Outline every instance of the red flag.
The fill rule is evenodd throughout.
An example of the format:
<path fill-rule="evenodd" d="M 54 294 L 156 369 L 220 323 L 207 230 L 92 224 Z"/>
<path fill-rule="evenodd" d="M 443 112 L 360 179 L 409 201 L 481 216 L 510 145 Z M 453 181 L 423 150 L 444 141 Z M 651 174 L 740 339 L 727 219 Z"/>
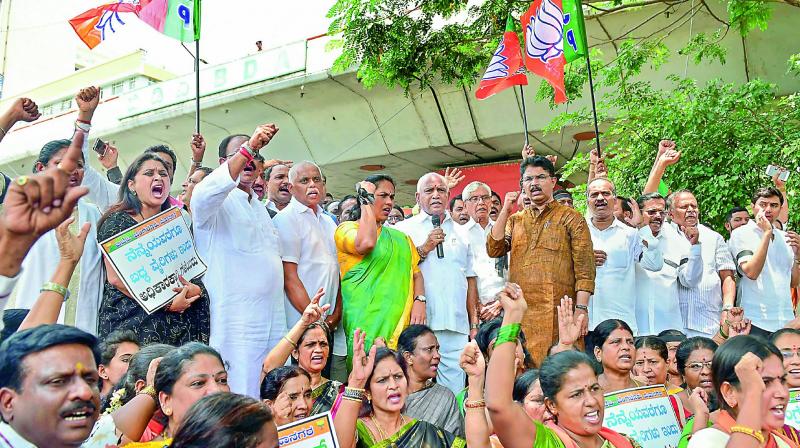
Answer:
<path fill-rule="evenodd" d="M 514 85 L 527 85 L 528 81 L 522 65 L 522 58 L 519 39 L 513 27 L 513 19 L 509 16 L 505 33 L 484 74 L 475 95 L 477 99 L 484 99 Z"/>
<path fill-rule="evenodd" d="M 563 45 L 563 26 L 564 20 L 561 0 L 534 0 L 529 9 L 521 18 L 525 42 L 525 65 L 528 70 L 545 79 L 555 90 L 555 103 L 562 103 L 567 101 L 564 83 L 564 67 L 566 63 Z"/>
<path fill-rule="evenodd" d="M 69 22 L 81 40 L 91 49 L 100 44 L 106 37 L 106 33 L 115 33 L 115 28 L 126 24 L 119 15 L 121 13 L 138 13 L 141 7 L 141 4 L 134 3 L 130 0 L 120 0 L 119 2 L 111 3 L 99 6 L 91 9 L 69 20 Z"/>

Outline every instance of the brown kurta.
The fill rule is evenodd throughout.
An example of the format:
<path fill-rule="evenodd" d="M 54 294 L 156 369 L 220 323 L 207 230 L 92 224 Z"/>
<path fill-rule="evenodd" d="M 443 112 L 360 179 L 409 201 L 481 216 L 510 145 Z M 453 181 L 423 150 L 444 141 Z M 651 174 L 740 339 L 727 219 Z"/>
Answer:
<path fill-rule="evenodd" d="M 551 200 L 540 213 L 537 209 L 526 209 L 509 217 L 506 227 L 504 240 L 495 240 L 490 233 L 487 238 L 487 250 L 490 257 L 499 257 L 510 251 L 509 272 L 511 282 L 519 284 L 523 291 L 528 307 L 522 326 L 527 339 L 527 347 L 538 366 L 544 360 L 550 347 L 558 341 L 558 327 L 556 307 L 564 295 L 575 298 L 577 290 L 594 293 L 595 265 L 592 242 L 587 223 L 580 213 Z"/>

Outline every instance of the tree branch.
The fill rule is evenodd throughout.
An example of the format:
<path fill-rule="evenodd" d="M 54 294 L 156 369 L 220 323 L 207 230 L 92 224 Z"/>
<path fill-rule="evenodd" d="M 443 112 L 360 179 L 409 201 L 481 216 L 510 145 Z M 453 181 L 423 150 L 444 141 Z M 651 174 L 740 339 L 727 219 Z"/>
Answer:
<path fill-rule="evenodd" d="M 588 3 L 585 5 L 591 8 L 601 11 L 600 13 L 584 16 L 587 21 L 608 14 L 627 9 L 661 3 L 667 4 L 671 6 L 685 2 L 685 0 L 676 1 L 662 0 L 645 0 L 640 2 L 624 4 L 612 8 L 606 9 L 601 8 Z"/>

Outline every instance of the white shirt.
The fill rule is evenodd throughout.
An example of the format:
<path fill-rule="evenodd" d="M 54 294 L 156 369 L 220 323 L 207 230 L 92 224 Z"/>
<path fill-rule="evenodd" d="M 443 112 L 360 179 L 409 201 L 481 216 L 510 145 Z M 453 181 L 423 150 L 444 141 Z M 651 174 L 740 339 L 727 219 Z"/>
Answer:
<path fill-rule="evenodd" d="M 786 241 L 786 232 L 773 228 L 773 238 L 769 245 L 763 269 L 756 280 L 749 280 L 740 268 L 743 263 L 752 259 L 764 234 L 753 219 L 746 224 L 733 231 L 729 245 L 738 270 L 742 277 L 740 281 L 741 289 L 741 305 L 754 325 L 762 329 L 773 332 L 783 327 L 790 320 L 794 318 L 791 299 L 791 273 L 794 261 L 794 255 L 791 248 Z"/>
<path fill-rule="evenodd" d="M 678 283 L 688 287 L 693 287 L 699 285 L 702 275 L 702 244 L 691 245 L 685 237 L 677 233 L 672 226 L 665 222 L 656 238 L 663 255 L 664 263 L 662 269 L 656 272 L 650 272 L 637 265 L 636 270 L 636 318 L 639 335 L 654 335 L 666 329 L 683 329 L 683 320 L 678 299 Z M 639 235 L 650 243 L 654 238 L 649 227 L 646 226 L 639 230 Z"/>
<path fill-rule="evenodd" d="M 232 368 L 229 372 L 232 391 L 257 397 L 261 361 L 286 332 L 283 274 L 278 234 L 265 208 L 254 195 L 249 195 L 237 187 L 238 181 L 231 178 L 228 166 L 225 162 L 195 187 L 191 207 L 196 245 L 199 255 L 205 260 L 208 268 L 203 280 L 210 297 L 211 324 L 210 345 L 218 349 Z"/>
<path fill-rule="evenodd" d="M 78 226 L 79 230 L 86 222 L 91 225 L 80 261 L 80 283 L 77 297 L 68 300 L 77 300 L 75 320 L 76 327 L 92 334 L 97 335 L 97 317 L 103 293 L 105 275 L 102 263 L 102 256 L 97 239 L 97 224 L 103 212 L 117 201 L 119 186 L 109 181 L 101 174 L 92 168 L 88 161 L 88 136 L 84 139 L 83 156 L 86 161 L 82 186 L 89 187 L 89 193 L 78 201 Z M 20 276 L 15 293 L 14 308 L 30 309 L 35 303 L 40 294 L 40 290 L 43 284 L 50 281 L 60 261 L 60 254 L 54 228 L 41 236 L 31 248 L 22 263 L 23 272 Z M 65 307 L 62 306 L 57 323 L 64 323 Z"/>
<path fill-rule="evenodd" d="M 0 317 L 2 312 L 4 310 L 10 296 L 21 275 L 21 270 L 16 276 L 12 277 L 7 277 L 0 274 Z M 2 318 L 0 321 L 0 330 L 2 330 L 3 326 Z"/>
<path fill-rule="evenodd" d="M 688 288 L 680 284 L 678 289 L 681 312 L 685 319 L 684 326 L 691 330 L 707 334 L 711 337 L 716 332 L 719 325 L 719 317 L 722 310 L 722 285 L 719 272 L 725 270 L 735 271 L 735 266 L 728 247 L 723 237 L 718 233 L 701 224 L 698 226 L 699 238 L 702 248 L 703 271 L 700 284 L 695 287 Z M 673 227 L 678 233 L 683 235 L 677 228 Z"/>
<path fill-rule="evenodd" d="M 329 314 L 334 312 L 339 285 L 339 267 L 334 236 L 337 226 L 330 217 L 324 213 L 321 207 L 317 206 L 316 213 L 292 197 L 289 204 L 273 218 L 280 240 L 282 262 L 296 263 L 298 277 L 303 284 L 309 297 L 313 297 L 320 288 L 324 288 L 325 294 L 320 301 L 320 305 L 331 304 Z M 287 328 L 292 328 L 299 320 L 301 315 L 290 302 L 287 294 L 285 301 Z M 346 355 L 346 344 L 342 337 L 339 353 L 334 347 L 334 353 L 338 355 Z M 339 344 L 338 339 L 335 344 Z"/>
<path fill-rule="evenodd" d="M 38 448 L 34 444 L 25 439 L 14 430 L 11 426 L 4 422 L 0 422 L 0 448 Z"/>
<path fill-rule="evenodd" d="M 505 287 L 505 279 L 499 276 L 496 266 L 497 260 L 489 256 L 486 247 L 487 236 L 491 230 L 491 221 L 484 229 L 475 220 L 471 219 L 461 227 L 467 238 L 473 253 L 473 268 L 477 278 L 478 293 L 480 302 L 485 305 L 495 300 L 495 296 Z"/>
<path fill-rule="evenodd" d="M 467 287 L 467 277 L 475 277 L 473 266 L 473 253 L 467 237 L 463 235 L 458 224 L 456 224 L 447 212 L 441 226 L 446 236 L 443 245 L 444 258 L 439 259 L 435 250 L 431 251 L 425 260 L 419 266 L 424 278 L 427 282 L 425 287 L 427 303 L 426 309 L 428 326 L 434 331 L 447 330 L 469 335 L 470 323 L 466 305 Z M 396 229 L 406 233 L 412 240 L 415 246 L 423 245 L 433 228 L 431 216 L 422 211 L 420 213 L 396 224 Z"/>
<path fill-rule="evenodd" d="M 650 271 L 660 271 L 663 266 L 663 256 L 658 246 L 658 240 L 652 239 L 645 248 L 637 230 L 615 219 L 610 226 L 602 230 L 598 229 L 591 219 L 587 219 L 594 249 L 604 251 L 607 255 L 605 263 L 596 268 L 595 289 L 589 303 L 589 328 L 593 329 L 601 322 L 608 319 L 621 319 L 630 325 L 634 335 L 638 335 L 635 310 L 636 302 L 636 266 L 640 264 L 643 269 Z"/>

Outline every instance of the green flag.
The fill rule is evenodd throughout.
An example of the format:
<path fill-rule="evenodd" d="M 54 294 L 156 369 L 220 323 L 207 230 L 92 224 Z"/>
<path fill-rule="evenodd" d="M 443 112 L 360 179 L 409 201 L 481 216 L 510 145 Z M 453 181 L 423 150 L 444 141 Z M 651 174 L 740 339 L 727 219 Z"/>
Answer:
<path fill-rule="evenodd" d="M 160 0 L 151 2 L 142 8 L 139 14 L 139 18 L 160 32 L 175 39 L 185 42 L 191 42 L 200 39 L 200 0 Z"/>
<path fill-rule="evenodd" d="M 662 179 L 659 183 L 658 189 L 658 193 L 665 197 L 669 196 L 669 189 L 667 185 L 665 184 L 663 180 Z"/>
<path fill-rule="evenodd" d="M 583 14 L 580 0 L 562 0 L 562 5 L 565 25 L 563 29 L 564 41 L 564 53 L 566 62 L 568 63 L 580 58 L 585 58 L 587 55 L 587 44 Z"/>

